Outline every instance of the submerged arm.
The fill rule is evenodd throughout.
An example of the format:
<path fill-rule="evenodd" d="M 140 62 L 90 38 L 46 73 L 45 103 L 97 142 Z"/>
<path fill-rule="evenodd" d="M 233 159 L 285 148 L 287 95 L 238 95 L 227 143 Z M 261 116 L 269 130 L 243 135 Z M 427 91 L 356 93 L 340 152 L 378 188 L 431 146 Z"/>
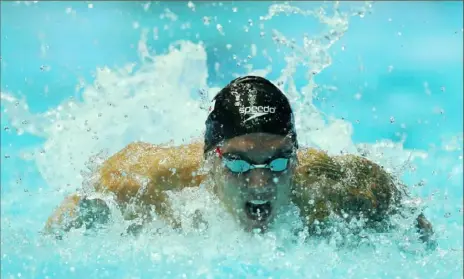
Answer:
<path fill-rule="evenodd" d="M 316 221 L 323 222 L 331 212 L 348 220 L 363 216 L 367 221 L 366 225 L 378 229 L 388 227 L 388 220 L 390 216 L 403 210 L 402 202 L 405 197 L 402 184 L 396 182 L 393 177 L 380 166 L 362 157 L 350 155 L 331 157 L 323 152 L 312 149 L 308 149 L 299 154 L 300 165 L 297 171 L 294 195 L 294 201 L 303 212 L 309 226 Z M 432 226 L 422 213 L 416 218 L 416 227 L 421 234 L 421 240 L 426 242 L 430 240 L 433 233 Z"/>
<path fill-rule="evenodd" d="M 130 220 L 140 217 L 145 220 L 150 218 L 150 212 L 154 205 L 157 214 L 165 220 L 173 221 L 166 190 L 178 190 L 184 187 L 199 185 L 205 176 L 199 173 L 202 148 L 200 144 L 194 144 L 177 147 L 167 147 L 138 142 L 130 144 L 123 149 L 106 160 L 98 170 L 99 180 L 94 186 L 96 192 L 114 195 L 117 203 L 126 219 Z M 65 199 L 48 220 L 44 231 L 50 232 L 53 228 L 60 227 L 63 231 L 82 226 L 82 220 L 80 216 L 81 208 L 86 207 L 96 212 L 102 213 L 104 201 L 99 199 L 90 200 L 75 194 Z"/>
<path fill-rule="evenodd" d="M 48 219 L 45 226 L 44 231 L 45 234 L 53 234 L 59 238 L 63 235 L 61 234 L 75 228 L 81 228 L 83 225 L 86 229 L 90 229 L 99 224 L 104 224 L 109 221 L 110 213 L 109 207 L 102 199 L 90 199 L 74 194 L 65 198 L 61 204 Z"/>

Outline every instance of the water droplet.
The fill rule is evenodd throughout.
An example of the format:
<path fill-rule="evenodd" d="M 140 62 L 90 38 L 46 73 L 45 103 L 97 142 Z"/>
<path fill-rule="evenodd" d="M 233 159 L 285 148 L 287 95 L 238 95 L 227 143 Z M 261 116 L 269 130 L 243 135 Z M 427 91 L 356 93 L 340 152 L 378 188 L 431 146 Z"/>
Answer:
<path fill-rule="evenodd" d="M 88 6 L 89 9 L 92 9 L 93 8 L 93 4 L 91 3 L 89 3 Z"/>
<path fill-rule="evenodd" d="M 223 33 L 223 28 L 221 24 L 217 24 L 216 26 L 217 30 L 221 33 Z"/>
<path fill-rule="evenodd" d="M 189 1 L 187 5 L 188 7 L 194 11 L 195 11 L 195 4 L 193 2 Z"/>

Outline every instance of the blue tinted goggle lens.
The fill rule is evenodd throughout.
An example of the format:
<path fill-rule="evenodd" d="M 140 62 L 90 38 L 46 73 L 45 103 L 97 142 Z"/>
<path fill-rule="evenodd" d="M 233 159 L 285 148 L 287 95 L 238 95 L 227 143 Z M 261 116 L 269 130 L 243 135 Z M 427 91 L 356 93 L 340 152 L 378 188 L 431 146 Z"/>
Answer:
<path fill-rule="evenodd" d="M 234 160 L 224 159 L 224 165 L 231 171 L 235 173 L 241 173 L 249 171 L 250 169 L 257 168 L 267 168 L 274 172 L 278 172 L 286 170 L 288 166 L 289 159 L 287 158 L 278 158 L 273 160 L 268 164 L 259 165 L 255 165 L 251 164 L 250 163 L 244 160 Z"/>

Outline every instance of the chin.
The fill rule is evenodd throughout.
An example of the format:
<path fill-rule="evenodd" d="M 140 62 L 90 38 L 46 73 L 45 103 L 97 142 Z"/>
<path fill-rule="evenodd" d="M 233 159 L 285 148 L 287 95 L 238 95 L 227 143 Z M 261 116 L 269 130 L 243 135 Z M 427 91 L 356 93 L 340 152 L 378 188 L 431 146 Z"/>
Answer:
<path fill-rule="evenodd" d="M 268 231 L 272 222 L 272 220 L 261 221 L 259 222 L 252 220 L 246 220 L 243 224 L 243 229 L 248 232 L 253 232 L 264 233 Z"/>

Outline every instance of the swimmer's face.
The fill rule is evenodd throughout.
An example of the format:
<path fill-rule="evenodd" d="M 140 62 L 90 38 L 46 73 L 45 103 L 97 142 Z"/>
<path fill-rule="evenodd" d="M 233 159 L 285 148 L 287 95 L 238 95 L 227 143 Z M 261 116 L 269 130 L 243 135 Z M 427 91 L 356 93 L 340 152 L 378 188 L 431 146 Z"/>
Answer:
<path fill-rule="evenodd" d="M 225 206 L 239 221 L 248 230 L 259 228 L 265 230 L 281 208 L 290 202 L 291 185 L 296 163 L 295 147 L 288 137 L 263 133 L 254 133 L 233 138 L 224 142 L 220 149 L 220 153 L 213 161 L 215 192 Z M 272 169 L 258 167 L 271 165 Z M 255 169 L 253 165 L 259 165 Z"/>

